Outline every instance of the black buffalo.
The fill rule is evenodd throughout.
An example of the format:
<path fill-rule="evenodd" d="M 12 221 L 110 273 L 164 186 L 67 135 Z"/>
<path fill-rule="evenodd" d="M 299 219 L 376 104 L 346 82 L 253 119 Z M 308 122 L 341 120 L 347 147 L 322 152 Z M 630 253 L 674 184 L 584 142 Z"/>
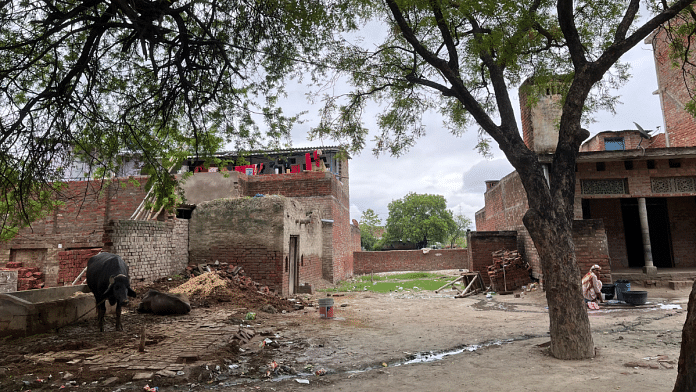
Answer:
<path fill-rule="evenodd" d="M 136 297 L 135 291 L 131 289 L 128 267 L 120 256 L 110 253 L 104 252 L 91 257 L 88 262 L 86 275 L 88 286 L 94 295 L 97 304 L 98 316 L 98 324 L 100 331 L 104 332 L 104 318 L 106 311 L 106 299 L 112 306 L 116 303 L 116 329 L 122 332 L 123 328 L 121 321 L 121 307 L 129 302 L 128 297 Z"/>
<path fill-rule="evenodd" d="M 182 314 L 186 314 L 190 312 L 191 308 L 190 304 L 184 294 L 173 294 L 163 293 L 151 288 L 142 300 L 137 310 L 142 313 L 153 313 L 159 315 Z"/>

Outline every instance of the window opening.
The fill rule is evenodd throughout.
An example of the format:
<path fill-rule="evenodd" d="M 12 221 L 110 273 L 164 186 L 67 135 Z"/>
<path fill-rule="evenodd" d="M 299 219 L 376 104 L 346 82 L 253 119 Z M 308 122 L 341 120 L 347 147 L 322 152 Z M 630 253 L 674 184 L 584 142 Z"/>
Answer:
<path fill-rule="evenodd" d="M 623 137 L 618 137 L 614 138 L 605 138 L 604 141 L 605 149 L 606 151 L 625 150 L 625 142 Z"/>

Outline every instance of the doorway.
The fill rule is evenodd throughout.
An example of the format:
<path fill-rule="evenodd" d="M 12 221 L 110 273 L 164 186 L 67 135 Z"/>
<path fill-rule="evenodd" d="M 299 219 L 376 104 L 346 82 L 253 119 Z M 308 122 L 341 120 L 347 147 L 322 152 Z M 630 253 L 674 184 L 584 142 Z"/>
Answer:
<path fill-rule="evenodd" d="M 646 204 L 651 247 L 654 266 L 658 268 L 673 268 L 673 256 L 669 217 L 666 198 L 646 198 Z M 642 268 L 645 264 L 641 228 L 637 198 L 629 199 L 621 199 L 621 204 L 628 262 L 630 268 Z"/>
<path fill-rule="evenodd" d="M 299 284 L 299 236 L 294 236 L 290 235 L 289 252 L 289 263 L 288 274 L 289 272 L 288 281 L 289 286 L 288 291 L 289 295 L 292 295 L 296 293 L 296 288 Z"/>

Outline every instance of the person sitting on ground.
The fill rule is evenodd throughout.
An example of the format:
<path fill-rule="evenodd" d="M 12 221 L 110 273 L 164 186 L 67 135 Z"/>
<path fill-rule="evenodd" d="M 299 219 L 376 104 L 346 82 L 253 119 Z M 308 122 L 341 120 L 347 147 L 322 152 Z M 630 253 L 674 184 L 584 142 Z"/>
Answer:
<path fill-rule="evenodd" d="M 602 281 L 599 279 L 600 275 L 601 267 L 596 264 L 591 267 L 589 272 L 582 278 L 582 290 L 583 296 L 589 307 L 594 309 L 599 307 L 591 306 L 590 303 L 594 303 L 595 305 L 599 302 L 604 302 L 601 295 Z"/>

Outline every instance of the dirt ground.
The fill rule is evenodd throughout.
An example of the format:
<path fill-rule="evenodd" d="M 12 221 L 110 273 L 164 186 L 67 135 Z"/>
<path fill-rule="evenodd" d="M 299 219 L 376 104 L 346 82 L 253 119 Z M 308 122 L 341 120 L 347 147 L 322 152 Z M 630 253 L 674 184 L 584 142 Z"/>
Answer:
<path fill-rule="evenodd" d="M 648 303 L 640 307 L 608 305 L 589 313 L 598 357 L 583 361 L 559 361 L 547 355 L 549 321 L 544 291 L 534 291 L 516 295 L 476 295 L 459 299 L 449 289 L 442 292 L 346 293 L 333 296 L 336 311 L 333 319 L 320 319 L 316 302 L 328 294 L 307 295 L 292 302 L 248 290 L 203 298 L 192 298 L 193 310 L 185 316 L 158 316 L 136 313 L 137 300 L 132 302 L 131 309 L 123 315 L 124 332 L 113 331 L 113 320 L 107 317 L 106 332 L 98 332 L 95 320 L 86 320 L 50 334 L 0 341 L 0 391 L 56 390 L 141 391 L 146 387 L 158 387 L 159 391 L 215 390 L 226 391 L 390 391 L 419 390 L 442 391 L 565 391 L 598 390 L 647 392 L 672 390 L 676 376 L 681 337 L 689 291 L 647 287 Z M 178 283 L 163 281 L 154 286 L 161 290 Z M 145 332 L 145 352 L 138 352 L 143 328 Z M 255 320 L 244 320 L 249 311 L 257 314 Z M 457 271 L 442 271 L 457 276 Z M 303 304 L 302 310 L 290 310 Z"/>

